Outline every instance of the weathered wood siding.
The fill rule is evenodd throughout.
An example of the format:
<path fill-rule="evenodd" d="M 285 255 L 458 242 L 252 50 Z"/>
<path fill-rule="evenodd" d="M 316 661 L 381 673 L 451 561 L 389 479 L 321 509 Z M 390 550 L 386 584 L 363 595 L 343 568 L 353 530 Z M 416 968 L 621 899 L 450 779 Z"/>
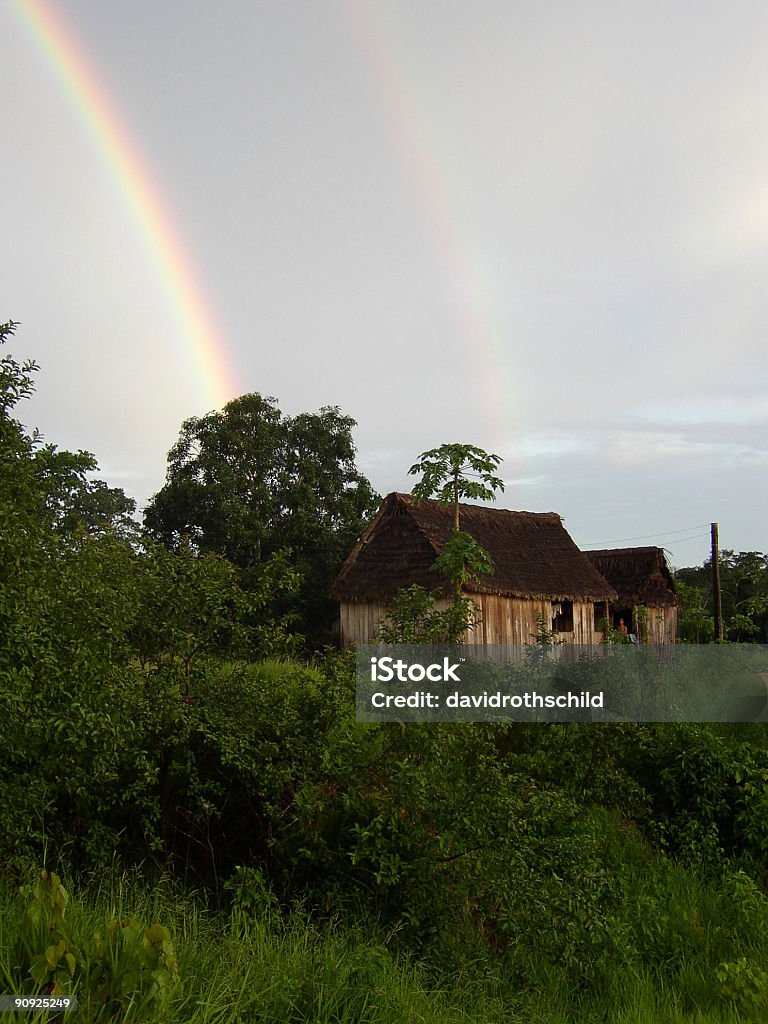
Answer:
<path fill-rule="evenodd" d="M 466 634 L 466 642 L 472 644 L 530 644 L 534 642 L 537 626 L 537 615 L 542 615 L 546 628 L 552 628 L 552 601 L 548 599 L 538 600 L 505 597 L 496 595 L 477 594 L 472 596 L 479 606 L 481 621 L 477 627 Z M 386 604 L 371 602 L 342 602 L 340 608 L 341 644 L 346 647 L 354 643 L 376 643 L 379 626 L 386 616 Z M 558 633 L 558 639 L 569 644 L 593 644 L 602 641 L 602 633 L 594 631 L 595 613 L 594 601 L 573 602 L 573 631 Z M 436 601 L 436 608 L 447 608 L 449 599 Z"/>
<path fill-rule="evenodd" d="M 538 625 L 537 616 L 542 615 L 545 628 L 552 629 L 552 601 L 548 599 L 525 599 L 483 594 L 472 596 L 480 607 L 481 622 L 477 628 L 467 634 L 466 642 L 478 644 L 530 644 L 534 642 Z M 572 644 L 591 644 L 600 642 L 603 634 L 594 632 L 594 602 L 579 602 L 573 601 L 573 630 L 556 634 L 559 640 Z"/>
<path fill-rule="evenodd" d="M 647 619 L 648 633 L 647 642 L 658 644 L 675 644 L 677 637 L 677 629 L 678 609 L 672 605 L 663 607 L 647 607 Z"/>
<path fill-rule="evenodd" d="M 356 602 L 342 602 L 340 606 L 340 634 L 342 647 L 347 647 L 355 643 L 376 643 L 379 625 L 386 618 L 386 605 L 378 603 Z"/>

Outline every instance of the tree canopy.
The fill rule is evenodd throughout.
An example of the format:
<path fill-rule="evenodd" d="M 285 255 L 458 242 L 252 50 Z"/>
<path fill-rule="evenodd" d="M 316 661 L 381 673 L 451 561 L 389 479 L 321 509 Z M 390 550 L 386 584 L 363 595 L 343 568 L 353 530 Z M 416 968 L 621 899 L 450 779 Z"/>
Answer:
<path fill-rule="evenodd" d="M 494 473 L 502 459 L 494 454 L 490 454 L 475 446 L 466 444 L 446 444 L 424 452 L 409 470 L 410 475 L 422 474 L 422 479 L 414 487 L 411 493 L 417 500 L 433 498 L 452 505 L 454 512 L 454 529 L 459 531 L 459 503 L 461 498 L 480 500 L 493 500 L 497 491 L 504 491 L 504 481 Z"/>
<path fill-rule="evenodd" d="M 39 366 L 32 360 L 20 362 L 7 352 L 0 359 L 0 454 L 2 458 L 1 482 L 5 497 L 11 500 L 6 515 L 15 518 L 26 514 L 25 532 L 29 533 L 33 519 L 36 529 L 43 527 L 59 537 L 70 540 L 79 532 L 92 536 L 108 533 L 126 538 L 134 536 L 138 525 L 133 518 L 137 504 L 119 488 L 111 487 L 93 475 L 99 469 L 95 456 L 86 451 L 71 452 L 59 449 L 56 445 L 43 443 L 42 435 L 35 430 L 29 431 L 12 414 L 23 399 L 30 397 L 34 390 L 34 376 Z M 0 325 L 0 345 L 6 344 L 16 331 L 17 323 L 10 321 Z"/>
<path fill-rule="evenodd" d="M 412 489 L 412 496 L 418 500 L 433 499 L 452 506 L 454 521 L 452 534 L 435 563 L 434 568 L 449 577 L 454 589 L 454 604 L 460 603 L 461 586 L 482 573 L 491 573 L 495 570 L 490 555 L 471 535 L 460 530 L 460 498 L 495 500 L 496 491 L 505 489 L 503 480 L 494 473 L 501 460 L 500 456 L 488 453 L 476 446 L 465 444 L 445 444 L 420 454 L 418 461 L 408 470 L 410 475 L 421 473 L 423 478 Z"/>
<path fill-rule="evenodd" d="M 768 555 L 756 551 L 738 552 L 724 548 L 719 554 L 722 612 L 728 641 L 768 643 Z M 712 562 L 710 557 L 701 566 L 680 568 L 675 575 L 678 592 L 682 602 L 681 637 L 691 642 L 706 642 L 713 634 Z"/>
<path fill-rule="evenodd" d="M 495 572 L 493 562 L 488 552 L 470 534 L 459 530 L 461 497 L 485 500 L 495 499 L 495 491 L 504 489 L 503 481 L 493 473 L 501 458 L 474 446 L 465 444 L 446 444 L 424 452 L 409 470 L 410 475 L 421 474 L 422 478 L 410 492 L 416 501 L 434 499 L 452 506 L 454 523 L 450 536 L 431 568 L 450 579 L 454 597 L 448 608 L 439 609 L 436 601 L 437 589 L 430 594 L 418 584 L 401 590 L 387 608 L 387 617 L 379 631 L 379 639 L 386 643 L 461 643 L 467 631 L 480 624 L 478 608 L 474 600 L 462 593 L 462 587 L 482 574 Z"/>
<path fill-rule="evenodd" d="M 250 569 L 289 548 L 291 565 L 304 577 L 297 605 L 300 628 L 311 633 L 320 632 L 335 609 L 327 597 L 329 585 L 380 500 L 365 477 L 356 468 L 352 429 L 356 422 L 335 407 L 323 407 L 317 412 L 284 417 L 275 399 L 251 392 L 228 403 L 222 410 L 184 420 L 178 440 L 169 452 L 166 484 L 151 500 L 145 512 L 146 530 L 174 550 L 186 542 L 202 553 L 221 553 L 242 570 L 246 587 Z"/>

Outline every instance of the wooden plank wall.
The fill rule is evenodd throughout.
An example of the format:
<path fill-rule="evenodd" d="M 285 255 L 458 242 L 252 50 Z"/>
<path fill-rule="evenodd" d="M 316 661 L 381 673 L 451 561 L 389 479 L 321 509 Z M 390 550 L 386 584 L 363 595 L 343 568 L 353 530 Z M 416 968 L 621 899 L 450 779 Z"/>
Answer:
<path fill-rule="evenodd" d="M 473 644 L 529 644 L 533 642 L 537 626 L 536 615 L 543 614 L 545 626 L 552 628 L 552 604 L 550 600 L 530 600 L 489 595 L 475 595 L 475 599 L 480 606 L 481 622 L 475 630 L 468 632 L 465 642 Z M 343 648 L 353 643 L 376 643 L 379 626 L 386 616 L 386 606 L 380 603 L 342 602 L 340 610 L 341 642 Z M 558 634 L 559 639 L 567 643 L 599 643 L 603 635 L 594 631 L 594 606 L 592 602 L 573 603 L 574 628 L 572 632 Z M 445 600 L 436 602 L 438 608 L 446 608 L 449 602 Z"/>
<path fill-rule="evenodd" d="M 341 642 L 342 647 L 347 647 L 354 643 L 376 643 L 379 626 L 386 616 L 386 605 L 378 603 L 348 602 L 342 602 L 340 606 L 340 620 Z"/>
<path fill-rule="evenodd" d="M 648 642 L 658 644 L 675 644 L 677 637 L 677 628 L 678 608 L 672 607 L 647 607 L 648 621 Z"/>
<path fill-rule="evenodd" d="M 530 600 L 482 594 L 473 596 L 480 607 L 481 622 L 477 628 L 467 634 L 465 642 L 472 644 L 533 644 L 537 626 L 536 615 L 541 614 L 548 629 L 552 626 L 552 604 L 550 600 Z M 386 605 L 382 603 L 347 602 L 340 605 L 341 644 L 344 648 L 355 643 L 376 643 L 380 623 L 386 618 Z M 602 641 L 602 633 L 594 630 L 595 611 L 593 601 L 573 603 L 573 631 L 557 634 L 560 640 L 570 644 L 596 644 Z M 675 644 L 677 632 L 677 608 L 650 607 L 648 611 L 648 643 Z M 446 608 L 449 602 L 445 599 L 437 602 L 437 608 Z"/>
<path fill-rule="evenodd" d="M 483 594 L 474 596 L 480 606 L 481 622 L 478 628 L 468 634 L 466 642 L 484 644 L 529 644 L 534 642 L 537 628 L 537 615 L 542 615 L 546 629 L 552 629 L 552 602 L 548 599 L 522 599 Z M 558 633 L 558 640 L 573 644 L 585 644 L 599 643 L 603 634 L 594 632 L 594 602 L 573 602 L 573 631 Z"/>

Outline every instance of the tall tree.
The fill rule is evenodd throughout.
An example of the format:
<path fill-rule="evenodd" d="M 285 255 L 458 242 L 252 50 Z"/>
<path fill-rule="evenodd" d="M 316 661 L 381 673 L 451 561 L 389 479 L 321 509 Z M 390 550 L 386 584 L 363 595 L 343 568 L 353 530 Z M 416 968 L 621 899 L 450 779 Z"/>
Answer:
<path fill-rule="evenodd" d="M 356 470 L 352 429 L 356 422 L 334 406 L 292 417 L 283 416 L 274 398 L 252 393 L 237 398 L 218 411 L 185 420 L 178 440 L 169 453 L 166 484 L 151 500 L 145 512 L 146 530 L 172 548 L 190 542 L 198 551 L 222 554 L 242 569 L 246 587 L 249 571 L 282 549 L 291 549 L 291 563 L 305 579 L 296 600 L 300 619 L 299 628 L 311 634 L 320 633 L 336 609 L 327 596 L 332 579 L 379 502 L 367 479 Z"/>
<path fill-rule="evenodd" d="M 503 480 L 494 473 L 502 458 L 471 445 L 446 444 L 422 453 L 409 471 L 410 475 L 421 474 L 422 478 L 413 488 L 411 494 L 417 501 L 435 499 L 452 507 L 453 515 L 453 530 L 432 567 L 449 579 L 453 590 L 453 599 L 448 608 L 438 608 L 436 597 L 440 594 L 437 589 L 430 594 L 418 584 L 400 591 L 387 608 L 387 617 L 379 631 L 379 639 L 386 643 L 461 643 L 467 631 L 479 624 L 478 608 L 473 599 L 461 593 L 464 584 L 484 573 L 493 573 L 494 567 L 490 554 L 468 533 L 460 530 L 460 498 L 493 500 L 497 490 L 504 490 Z"/>
<path fill-rule="evenodd" d="M 432 498 L 451 505 L 454 511 L 454 529 L 459 531 L 459 505 L 461 497 L 477 500 L 495 500 L 496 491 L 505 489 L 503 480 L 494 473 L 502 458 L 474 446 L 463 444 L 445 444 L 440 447 L 423 452 L 416 463 L 409 470 L 409 475 L 422 474 L 422 480 L 412 488 L 412 495 L 418 500 Z"/>
<path fill-rule="evenodd" d="M 446 444 L 421 454 L 418 461 L 408 470 L 410 475 L 422 473 L 422 479 L 410 492 L 418 501 L 433 498 L 452 507 L 454 523 L 451 535 L 434 566 L 450 578 L 454 591 L 454 602 L 459 603 L 462 585 L 482 573 L 493 572 L 493 563 L 488 553 L 471 535 L 460 530 L 460 498 L 494 500 L 497 490 L 504 490 L 504 482 L 494 473 L 502 458 L 474 446 L 463 444 Z"/>

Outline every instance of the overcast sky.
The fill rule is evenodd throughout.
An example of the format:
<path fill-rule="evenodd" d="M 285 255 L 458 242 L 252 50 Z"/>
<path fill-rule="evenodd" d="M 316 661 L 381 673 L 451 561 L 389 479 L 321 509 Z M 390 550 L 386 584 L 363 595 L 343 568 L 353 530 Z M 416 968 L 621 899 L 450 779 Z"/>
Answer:
<path fill-rule="evenodd" d="M 659 544 L 677 566 L 700 563 L 708 554 L 708 523 L 719 520 L 722 547 L 766 551 L 768 440 L 768 4 L 755 2 L 557 2 L 498 0 L 247 0 L 105 3 L 101 0 L 13 0 L 0 6 L 2 242 L 0 318 L 22 321 L 11 351 L 39 361 L 38 391 L 21 416 L 62 447 L 93 451 L 107 480 L 143 502 L 163 484 L 166 455 L 185 417 L 206 413 L 223 395 L 202 373 L 175 285 L 157 262 L 157 238 L 117 170 L 120 164 L 62 55 L 63 38 L 73 44 L 115 130 L 141 163 L 182 254 L 229 397 L 253 391 L 275 396 L 286 415 L 335 404 L 357 420 L 358 465 L 380 492 L 411 489 L 407 470 L 422 450 L 449 441 L 470 442 L 504 457 L 502 508 L 557 512 L 582 547 Z"/>

